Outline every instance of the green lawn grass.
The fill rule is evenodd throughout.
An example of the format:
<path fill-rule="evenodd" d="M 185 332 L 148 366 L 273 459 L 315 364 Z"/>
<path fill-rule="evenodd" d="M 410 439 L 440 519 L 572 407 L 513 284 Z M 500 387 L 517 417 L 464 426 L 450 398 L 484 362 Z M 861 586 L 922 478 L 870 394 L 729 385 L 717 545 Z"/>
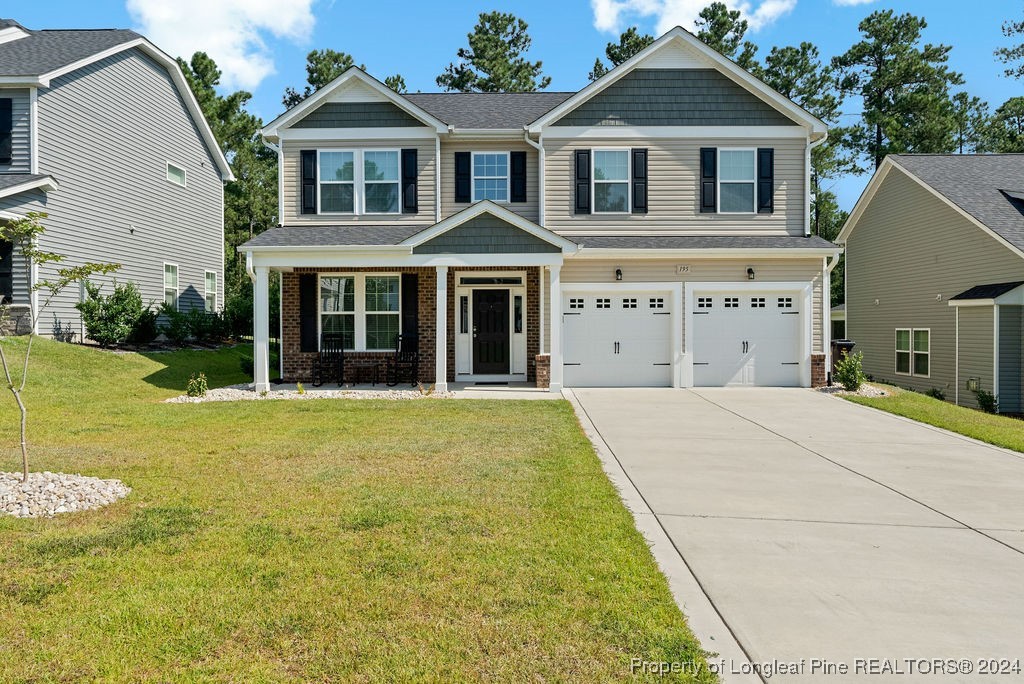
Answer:
<path fill-rule="evenodd" d="M 701 661 L 703 657 L 652 559 L 565 401 L 319 401 L 164 404 L 160 400 L 180 393 L 191 371 L 204 371 L 213 386 L 243 381 L 237 360 L 248 348 L 143 355 L 118 354 L 43 341 L 36 347 L 29 392 L 32 468 L 120 478 L 134 489 L 128 498 L 106 509 L 43 520 L 0 519 L 0 681 L 602 681 L 630 679 L 629 660 Z M 16 410 L 8 398 L 0 406 L 1 470 L 18 470 Z"/>
<path fill-rule="evenodd" d="M 919 393 L 883 385 L 890 393 L 883 397 L 867 397 L 855 395 L 842 395 L 846 400 L 879 409 L 951 431 L 998 446 L 1024 452 L 1024 421 L 1014 418 L 986 413 L 976 410 L 959 406 Z"/>

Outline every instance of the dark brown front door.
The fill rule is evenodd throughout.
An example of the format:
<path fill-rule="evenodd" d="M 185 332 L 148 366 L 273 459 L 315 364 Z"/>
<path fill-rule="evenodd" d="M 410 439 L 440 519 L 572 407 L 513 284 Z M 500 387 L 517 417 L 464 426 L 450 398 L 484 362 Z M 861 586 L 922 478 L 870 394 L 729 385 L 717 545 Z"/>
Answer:
<path fill-rule="evenodd" d="M 473 290 L 473 374 L 508 374 L 510 370 L 509 304 L 510 290 Z"/>

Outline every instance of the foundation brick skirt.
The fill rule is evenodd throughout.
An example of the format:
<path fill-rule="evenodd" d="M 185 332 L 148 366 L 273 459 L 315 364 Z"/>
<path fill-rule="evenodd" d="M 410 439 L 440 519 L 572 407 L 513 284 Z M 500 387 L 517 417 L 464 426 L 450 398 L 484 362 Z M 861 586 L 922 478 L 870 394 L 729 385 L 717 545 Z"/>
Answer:
<path fill-rule="evenodd" d="M 811 383 L 812 387 L 822 387 L 826 385 L 827 381 L 825 358 L 825 354 L 811 354 Z"/>
<path fill-rule="evenodd" d="M 536 379 L 536 387 L 541 388 L 549 388 L 550 384 L 550 354 L 537 354 L 535 357 Z"/>

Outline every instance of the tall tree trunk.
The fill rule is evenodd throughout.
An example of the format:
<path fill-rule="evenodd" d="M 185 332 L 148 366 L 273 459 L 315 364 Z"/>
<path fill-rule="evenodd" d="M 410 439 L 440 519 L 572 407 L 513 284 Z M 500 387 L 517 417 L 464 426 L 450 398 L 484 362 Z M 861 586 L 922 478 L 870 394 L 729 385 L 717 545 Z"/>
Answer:
<path fill-rule="evenodd" d="M 875 151 L 874 158 L 876 171 L 881 165 L 883 158 L 881 151 L 883 138 L 881 124 L 876 124 L 875 129 Z"/>
<path fill-rule="evenodd" d="M 28 483 L 29 469 L 27 441 L 27 409 L 22 400 L 20 394 L 20 390 L 16 390 L 12 388 L 11 390 L 19 408 L 20 414 L 20 446 L 22 458 L 22 483 Z"/>

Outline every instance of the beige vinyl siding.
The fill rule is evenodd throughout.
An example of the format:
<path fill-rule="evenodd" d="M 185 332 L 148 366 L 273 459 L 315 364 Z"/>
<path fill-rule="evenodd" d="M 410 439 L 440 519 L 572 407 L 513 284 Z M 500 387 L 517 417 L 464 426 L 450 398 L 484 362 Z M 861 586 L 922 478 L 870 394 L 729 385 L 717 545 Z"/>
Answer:
<path fill-rule="evenodd" d="M 522 139 L 498 141 L 468 141 L 442 142 L 441 179 L 441 205 L 442 219 L 469 207 L 470 203 L 455 203 L 454 156 L 456 152 L 500 152 L 523 151 L 527 152 L 527 201 L 523 203 L 506 203 L 501 205 L 535 223 L 540 219 L 538 210 L 539 202 L 538 181 L 539 171 L 537 150 L 525 143 Z"/>
<path fill-rule="evenodd" d="M 865 371 L 875 379 L 918 390 L 941 389 L 952 402 L 955 394 L 955 313 L 948 299 L 976 285 L 1024 280 L 1024 260 L 897 168 L 891 169 L 848 239 L 846 268 L 847 286 L 847 336 L 857 344 L 856 350 L 863 352 Z M 976 307 L 962 307 L 960 325 L 961 354 L 960 403 L 974 406 L 973 397 L 966 389 L 965 358 L 970 362 L 973 372 L 983 378 L 983 387 L 991 391 L 993 332 L 991 312 L 985 313 Z M 929 328 L 931 332 L 930 378 L 894 374 L 895 328 Z"/>
<path fill-rule="evenodd" d="M 132 48 L 52 80 L 49 88 L 39 89 L 38 102 L 40 171 L 57 177 L 61 189 L 46 195 L 47 230 L 40 247 L 65 255 L 67 264 L 77 265 L 87 261 L 107 261 L 122 264 L 116 280 L 138 284 L 144 302 L 163 301 L 163 262 L 178 264 L 181 308 L 203 307 L 206 269 L 218 273 L 218 307 L 223 305 L 223 184 L 216 164 L 167 70 L 140 51 Z M 56 298 L 40 320 L 40 333 L 50 335 L 58 322 L 81 335 L 80 316 L 74 305 L 79 299 L 79 288 L 73 285 Z M 187 170 L 186 187 L 169 182 L 165 176 L 168 161 Z M 55 265 L 42 268 L 40 278 L 54 278 Z M 108 294 L 111 277 L 97 278 Z"/>
<path fill-rule="evenodd" d="M 436 142 L 434 138 L 412 138 L 408 139 L 358 140 L 283 141 L 283 225 L 333 225 L 353 223 L 377 223 L 381 224 L 412 223 L 434 224 L 435 215 Z M 337 214 L 318 215 L 301 213 L 301 151 L 323 149 L 404 149 L 417 148 L 418 177 L 417 182 L 418 210 L 416 214 L 363 215 Z"/>
<path fill-rule="evenodd" d="M 31 171 L 30 114 L 30 91 L 26 88 L 0 88 L 0 98 L 10 98 L 12 102 L 12 164 L 0 164 L 0 173 L 27 173 Z"/>
<path fill-rule="evenodd" d="M 599 232 L 653 232 L 665 230 L 680 233 L 703 234 L 803 235 L 805 211 L 805 139 L 643 139 L 619 139 L 545 140 L 545 226 L 554 231 Z M 774 213 L 742 215 L 703 214 L 699 212 L 700 152 L 701 147 L 732 148 L 775 148 L 775 174 Z M 648 214 L 574 214 L 575 150 L 591 148 L 635 148 L 648 148 L 649 208 Z"/>
<path fill-rule="evenodd" d="M 999 411 L 1017 414 L 1022 413 L 1022 361 L 1022 323 L 1024 323 L 1024 307 L 1015 305 L 1000 305 L 999 313 Z"/>
<path fill-rule="evenodd" d="M 978 408 L 975 395 L 967 389 L 968 378 L 978 378 L 980 389 L 993 392 L 994 330 L 994 309 L 989 305 L 979 307 L 962 307 L 960 311 L 959 360 L 959 373 L 961 385 L 959 404 Z M 953 400 L 952 394 L 948 393 L 947 399 Z"/>
<path fill-rule="evenodd" d="M 620 267 L 623 272 L 623 282 L 748 282 L 746 272 L 748 267 L 754 268 L 758 283 L 773 282 L 813 282 L 812 311 L 812 353 L 822 353 L 822 259 L 776 259 L 768 260 L 696 259 L 686 258 L 670 260 L 660 259 L 626 260 L 568 259 L 561 269 L 561 281 L 564 286 L 570 283 L 609 283 L 613 288 L 615 283 L 615 270 Z M 684 264 L 690 266 L 690 272 L 684 276 L 676 274 L 678 264 Z"/>

